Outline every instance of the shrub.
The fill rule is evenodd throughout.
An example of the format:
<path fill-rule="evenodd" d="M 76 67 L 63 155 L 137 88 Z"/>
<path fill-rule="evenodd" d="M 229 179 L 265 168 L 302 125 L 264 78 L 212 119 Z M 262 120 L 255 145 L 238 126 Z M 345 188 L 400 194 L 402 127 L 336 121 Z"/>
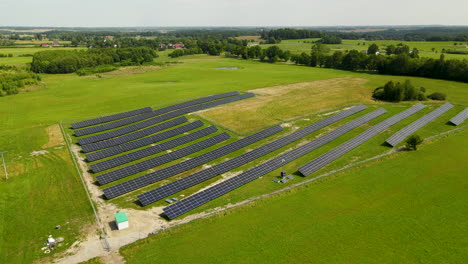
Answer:
<path fill-rule="evenodd" d="M 446 95 L 444 93 L 438 92 L 434 92 L 436 93 L 433 93 L 427 96 L 429 99 L 436 100 L 446 100 Z"/>
<path fill-rule="evenodd" d="M 83 76 L 88 75 L 99 73 L 110 72 L 115 70 L 119 68 L 118 67 L 111 65 L 107 65 L 101 65 L 94 67 L 90 67 L 78 69 L 76 72 L 79 76 Z"/>

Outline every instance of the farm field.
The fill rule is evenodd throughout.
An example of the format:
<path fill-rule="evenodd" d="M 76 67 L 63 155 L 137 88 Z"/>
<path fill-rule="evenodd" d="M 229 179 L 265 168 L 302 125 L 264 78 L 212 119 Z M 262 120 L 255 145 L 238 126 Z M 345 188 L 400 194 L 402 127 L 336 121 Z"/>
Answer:
<path fill-rule="evenodd" d="M 387 45 L 397 45 L 401 43 L 408 45 L 411 49 L 416 48 L 420 51 L 419 55 L 422 57 L 439 58 L 441 53 L 442 49 L 453 49 L 465 51 L 468 51 L 468 43 L 457 42 L 455 46 L 453 41 L 428 42 L 406 41 L 378 40 L 374 41 L 356 40 L 343 40 L 341 44 L 326 44 L 331 49 L 331 53 L 338 50 L 343 51 L 355 49 L 360 51 L 365 50 L 373 43 L 377 44 L 382 52 Z M 289 50 L 293 53 L 301 53 L 303 52 L 310 53 L 313 42 L 319 39 L 296 39 L 294 40 L 284 40 L 277 44 L 263 44 L 260 46 L 265 47 L 276 45 L 284 50 Z M 458 54 L 445 54 L 445 59 L 468 59 L 468 55 Z M 434 48 L 434 53 L 432 50 Z"/>
<path fill-rule="evenodd" d="M 157 258 L 160 262 L 185 263 L 290 263 L 387 263 L 462 263 L 468 256 L 466 249 L 467 239 L 464 231 L 468 223 L 465 216 L 468 212 L 467 199 L 464 189 L 468 180 L 464 174 L 468 168 L 465 161 L 468 156 L 468 134 L 466 130 L 423 147 L 416 152 L 400 153 L 357 169 L 353 169 L 335 177 L 309 184 L 298 188 L 207 219 L 199 220 L 124 247 L 120 251 L 129 264 L 151 263 Z"/>
<path fill-rule="evenodd" d="M 257 119 L 242 119 L 236 123 L 229 122 L 238 117 L 234 110 L 244 103 L 228 105 L 188 117 L 204 120 L 207 125 L 212 121 L 222 131 L 229 131 L 235 139 L 291 118 L 291 127 L 284 131 L 289 132 L 296 126 L 304 126 L 324 117 L 316 114 L 342 109 L 344 105 L 363 103 L 369 106 L 369 111 L 383 106 L 390 112 L 371 123 L 374 124 L 408 107 L 409 103 L 395 104 L 377 103 L 369 100 L 372 90 L 390 80 L 399 81 L 410 79 L 416 87 L 424 86 L 428 94 L 435 91 L 444 92 L 456 107 L 419 133 L 423 138 L 454 128 L 446 125 L 446 120 L 468 104 L 468 84 L 420 78 L 377 75 L 281 64 L 273 64 L 201 55 L 178 58 L 181 63 L 137 74 L 105 75 L 101 78 L 89 77 L 80 77 L 75 74 L 55 75 L 42 75 L 47 88 L 0 98 L 0 122 L 3 126 L 0 135 L 1 150 L 9 151 L 5 156 L 12 175 L 9 180 L 0 182 L 1 213 L 8 216 L 0 221 L 2 235 L 0 260 L 13 260 L 12 263 L 30 262 L 44 256 L 40 249 L 44 239 L 49 233 L 64 236 L 67 242 L 73 243 L 84 231 L 90 233 L 94 231 L 91 210 L 80 181 L 73 168 L 70 157 L 55 125 L 62 120 L 67 124 L 75 121 L 88 119 L 108 113 L 115 113 L 148 106 L 157 108 L 212 94 L 233 91 L 254 91 L 261 96 L 244 101 L 254 103 L 258 100 L 265 111 L 257 111 L 259 108 L 245 109 L 243 114 L 259 113 Z M 265 180 L 252 183 L 224 197 L 203 206 L 193 212 L 198 212 L 278 189 L 271 181 L 279 171 L 266 175 Z M 389 130 L 325 170 L 340 168 L 348 162 L 360 160 L 380 153 L 388 148 L 380 145 L 385 137 L 391 135 Z M 311 94 L 325 99 L 320 105 L 312 99 L 300 105 L 301 110 L 288 106 L 288 99 L 295 103 L 292 98 Z M 133 203 L 135 193 L 110 201 L 121 208 L 144 209 Z M 288 171 L 292 172 L 302 163 L 313 158 L 318 152 L 285 167 Z M 284 101 L 279 100 L 277 89 L 285 86 L 289 86 Z M 17 201 L 21 201 L 21 206 L 30 209 L 23 214 L 11 213 L 17 210 Z M 422 112 L 427 113 L 441 104 L 434 102 L 426 102 L 430 106 Z M 66 229 L 54 230 L 55 225 L 65 223 Z M 238 67 L 238 70 L 221 70 L 216 67 Z M 364 130 L 365 126 L 349 134 L 349 138 Z M 429 149 L 438 142 L 426 144 L 423 149 Z M 18 234 L 13 231 L 21 229 L 30 231 Z M 325 131 L 320 131 L 307 139 L 311 139 Z M 322 152 L 332 147 L 333 144 L 319 150 Z M 418 118 L 407 119 L 406 124 Z M 467 153 L 460 152 L 461 159 Z M 313 89 L 322 89 L 314 94 Z M 221 118 L 231 112 L 228 118 Z M 156 60 L 166 60 L 162 56 Z M 328 84 L 332 89 L 324 89 Z M 278 155 L 279 151 L 268 156 Z M 236 151 L 231 157 L 240 154 Z M 338 97 L 334 92 L 342 94 Z M 195 189 L 186 191 L 192 193 Z M 321 86 L 316 82 L 323 82 Z"/>

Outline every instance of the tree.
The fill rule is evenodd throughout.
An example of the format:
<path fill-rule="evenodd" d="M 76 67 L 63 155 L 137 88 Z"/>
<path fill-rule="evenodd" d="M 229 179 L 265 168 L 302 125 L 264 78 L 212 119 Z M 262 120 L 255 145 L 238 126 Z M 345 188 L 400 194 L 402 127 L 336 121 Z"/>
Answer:
<path fill-rule="evenodd" d="M 379 50 L 379 48 L 377 44 L 373 43 L 374 44 L 371 44 L 368 48 L 367 54 L 371 55 L 372 54 L 376 54 Z"/>
<path fill-rule="evenodd" d="M 419 137 L 421 136 L 415 135 L 411 135 L 411 136 L 407 138 L 405 142 L 406 144 L 406 148 L 410 150 L 417 150 L 417 146 L 421 144 L 423 141 L 423 139 Z"/>

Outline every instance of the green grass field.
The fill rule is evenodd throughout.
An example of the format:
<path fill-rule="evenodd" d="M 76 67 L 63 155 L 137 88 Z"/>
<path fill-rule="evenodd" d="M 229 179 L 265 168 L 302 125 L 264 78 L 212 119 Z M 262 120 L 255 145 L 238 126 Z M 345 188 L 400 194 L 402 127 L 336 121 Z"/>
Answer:
<path fill-rule="evenodd" d="M 466 175 L 468 152 L 468 135 L 466 131 L 441 139 L 414 152 L 397 154 L 359 169 L 354 169 L 340 175 L 304 186 L 207 219 L 199 220 L 124 247 L 121 252 L 129 264 L 153 263 L 155 259 L 163 263 L 392 263 L 463 263 L 468 257 L 466 246 L 468 242 L 465 230 L 468 223 L 466 217 L 467 212 L 465 187 L 468 182 Z"/>
<path fill-rule="evenodd" d="M 83 120 L 108 113 L 115 113 L 148 106 L 161 107 L 203 96 L 235 90 L 242 91 L 293 83 L 308 82 L 338 78 L 359 78 L 367 81 L 357 88 L 362 92 L 371 90 L 390 80 L 401 81 L 409 78 L 417 86 L 424 86 L 428 93 L 439 91 L 446 93 L 449 100 L 458 106 L 419 133 L 425 137 L 450 129 L 445 123 L 447 118 L 468 105 L 468 84 L 448 81 L 409 77 L 386 76 L 281 64 L 273 64 L 201 55 L 178 58 L 181 63 L 139 74 L 95 78 L 81 77 L 74 74 L 58 75 L 42 75 L 47 88 L 0 98 L 0 122 L 2 126 L 0 133 L 0 151 L 9 151 L 5 156 L 10 176 L 9 181 L 0 181 L 0 215 L 0 231 L 2 235 L 0 242 L 0 263 L 29 263 L 47 255 L 39 251 L 48 234 L 64 237 L 66 243 L 72 243 L 84 233 L 94 232 L 91 210 L 80 181 L 73 168 L 69 154 L 60 142 L 60 133 L 53 133 L 48 128 L 62 120 Z M 270 183 L 277 171 L 265 177 L 265 181 L 254 182 L 228 195 L 230 201 L 239 201 L 249 197 L 274 190 L 278 188 Z M 360 159 L 378 154 L 387 149 L 379 145 L 390 132 L 386 132 L 327 169 L 339 168 L 358 155 Z M 408 106 L 408 104 L 383 104 L 371 106 L 369 111 L 381 105 L 390 111 L 382 120 Z M 139 208 L 131 202 L 136 197 L 133 193 L 112 202 L 122 207 Z M 230 202 L 224 197 L 199 208 L 195 212 L 223 205 Z M 276 109 L 272 113 L 277 116 L 261 126 L 266 126 L 281 122 L 282 113 Z M 311 113 L 311 120 L 297 119 L 292 124 L 302 127 L 319 118 Z M 357 98 L 351 96 L 344 101 L 349 104 L 362 102 Z M 220 70 L 215 67 L 236 66 L 240 70 Z M 289 165 L 288 171 L 294 170 L 303 159 Z M 439 104 L 429 102 L 430 106 L 424 113 L 433 109 Z M 341 100 L 337 105 L 329 104 L 327 108 L 341 107 Z M 362 127 L 347 136 L 352 136 L 366 128 Z M 157 59 L 162 61 L 169 60 L 167 54 Z M 253 128 L 248 124 L 243 124 L 248 132 Z M 219 123 L 220 127 L 230 128 L 229 124 Z M 49 151 L 32 157 L 36 151 Z M 67 228 L 53 230 L 59 224 Z M 467 157 L 461 152 L 456 157 Z M 330 145 L 319 151 L 324 151 L 334 145 Z M 233 139 L 240 136 L 232 132 Z M 200 115 L 193 118 L 205 120 Z M 416 152 L 407 155 L 423 155 Z M 289 117 L 301 114 L 294 112 Z M 66 249 L 66 244 L 57 251 Z M 434 144 L 426 144 L 428 149 Z M 194 192 L 198 187 L 187 192 Z M 384 204 L 380 209 L 386 209 Z"/>
<path fill-rule="evenodd" d="M 326 44 L 330 48 L 332 52 L 339 50 L 343 51 L 355 49 L 358 50 L 366 50 L 373 43 L 377 44 L 382 51 L 385 51 L 385 45 L 396 45 L 400 43 L 406 44 L 411 48 L 417 48 L 420 52 L 421 57 L 439 58 L 442 51 L 442 49 L 452 49 L 468 51 L 468 44 L 458 42 L 455 46 L 453 41 L 429 42 L 396 41 L 388 40 L 373 41 L 355 40 L 343 40 L 341 44 Z M 260 45 L 266 47 L 276 45 L 285 50 L 289 50 L 293 53 L 301 53 L 303 52 L 310 53 L 313 42 L 319 39 L 298 39 L 296 40 L 284 40 L 277 44 L 266 44 Z M 468 55 L 458 54 L 445 54 L 446 59 L 468 59 Z M 435 50 L 431 51 L 433 47 Z"/>

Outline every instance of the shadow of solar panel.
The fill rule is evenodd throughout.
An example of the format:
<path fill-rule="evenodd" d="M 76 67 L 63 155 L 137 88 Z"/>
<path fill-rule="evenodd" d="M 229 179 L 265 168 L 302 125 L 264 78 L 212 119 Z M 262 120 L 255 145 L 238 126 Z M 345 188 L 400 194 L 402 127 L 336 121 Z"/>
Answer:
<path fill-rule="evenodd" d="M 195 208 L 229 192 L 268 173 L 297 158 L 308 153 L 321 146 L 333 140 L 347 132 L 387 112 L 383 109 L 379 109 L 354 120 L 336 129 L 331 132 L 295 149 L 248 170 L 234 177 L 213 186 L 197 193 L 182 200 L 163 209 L 164 213 L 168 216 L 169 219 L 173 219 Z M 321 140 L 322 138 L 326 138 L 326 140 Z M 149 203 L 150 200 L 144 201 Z M 145 197 L 143 198 L 147 199 L 150 197 Z"/>
<path fill-rule="evenodd" d="M 451 119 L 450 120 L 451 123 L 457 126 L 464 122 L 464 120 L 468 118 L 468 108 L 465 108 L 464 110 Z"/>
<path fill-rule="evenodd" d="M 178 159 L 178 155 L 173 153 L 181 153 L 184 155 L 182 157 L 199 151 L 214 145 L 230 138 L 229 134 L 225 133 L 222 133 L 211 138 L 198 142 L 194 144 L 189 147 L 182 148 L 166 154 L 153 158 L 137 163 L 139 168 L 146 168 L 150 166 L 153 168 L 166 163 Z M 139 171 L 131 174 L 125 173 L 124 174 L 126 167 L 125 167 L 100 175 L 96 177 L 96 178 L 101 186 L 108 183 L 139 172 Z"/>
<path fill-rule="evenodd" d="M 147 136 L 169 128 L 175 126 L 182 124 L 188 121 L 186 117 L 180 117 L 175 119 L 141 130 L 116 138 L 111 139 L 82 146 L 82 149 L 85 153 L 102 149 L 118 145 Z"/>
<path fill-rule="evenodd" d="M 229 160 L 216 165 L 210 168 L 211 173 L 210 177 L 206 177 L 204 170 L 155 189 L 140 195 L 138 197 L 140 201 L 144 206 L 161 199 L 167 196 L 181 191 L 187 188 L 200 183 L 221 174 L 243 165 L 258 158 L 283 147 L 320 129 L 342 119 L 365 109 L 367 108 L 363 105 L 359 105 L 329 117 L 300 130 L 292 133 L 286 136 L 259 147 L 251 151 Z M 187 184 L 188 181 L 192 184 Z"/>
<path fill-rule="evenodd" d="M 230 97 L 207 103 L 193 106 L 181 109 L 159 116 L 150 119 L 130 126 L 127 128 L 119 129 L 109 132 L 84 138 L 78 139 L 80 145 L 88 144 L 107 139 L 118 136 L 141 129 L 150 125 L 164 121 L 184 114 L 201 110 L 228 103 L 234 102 L 240 100 L 252 97 L 254 97 L 254 93 L 248 93 L 237 96 Z M 128 131 L 129 128 L 132 131 Z"/>
<path fill-rule="evenodd" d="M 169 138 L 175 136 L 177 136 L 170 130 L 145 138 L 143 138 L 133 141 L 129 142 L 96 152 L 92 153 L 86 155 L 86 159 L 91 162 L 118 154 L 155 143 Z M 200 127 L 204 124 L 200 121 L 195 121 L 197 122 L 190 123 L 181 127 L 177 128 L 179 134 L 178 135 Z M 208 132 L 204 129 L 201 133 Z M 198 132 L 195 136 L 199 136 Z M 212 129 L 208 130 L 208 131 L 212 131 Z"/>
<path fill-rule="evenodd" d="M 418 130 L 447 111 L 454 106 L 449 103 L 447 103 L 433 111 L 427 114 L 405 127 L 397 132 L 385 141 L 392 146 L 396 146 L 406 138 Z"/>
<path fill-rule="evenodd" d="M 400 121 L 408 117 L 424 108 L 425 106 L 421 104 L 418 104 L 402 112 L 387 119 L 368 129 L 362 133 L 331 150 L 299 168 L 299 172 L 300 172 L 305 176 L 309 175 L 330 163 L 365 142 L 374 136 Z"/>
<path fill-rule="evenodd" d="M 78 122 L 71 124 L 72 129 L 76 129 L 99 124 L 116 120 L 148 112 L 150 112 L 153 110 L 149 107 L 145 107 L 145 108 L 138 109 L 122 113 L 106 116 L 101 117 L 89 120 Z"/>
<path fill-rule="evenodd" d="M 148 174 L 111 187 L 104 189 L 104 195 L 109 199 L 132 191 L 147 185 L 164 179 L 204 164 L 205 163 L 223 156 L 229 153 L 259 141 L 258 135 L 261 134 L 265 138 L 282 131 L 281 126 L 274 126 L 258 133 L 254 134 L 221 147 L 215 151 L 208 152 L 201 155 L 174 165 L 170 166 Z M 268 131 L 268 133 L 264 133 L 264 131 Z M 221 149 L 223 151 L 216 151 Z"/>

